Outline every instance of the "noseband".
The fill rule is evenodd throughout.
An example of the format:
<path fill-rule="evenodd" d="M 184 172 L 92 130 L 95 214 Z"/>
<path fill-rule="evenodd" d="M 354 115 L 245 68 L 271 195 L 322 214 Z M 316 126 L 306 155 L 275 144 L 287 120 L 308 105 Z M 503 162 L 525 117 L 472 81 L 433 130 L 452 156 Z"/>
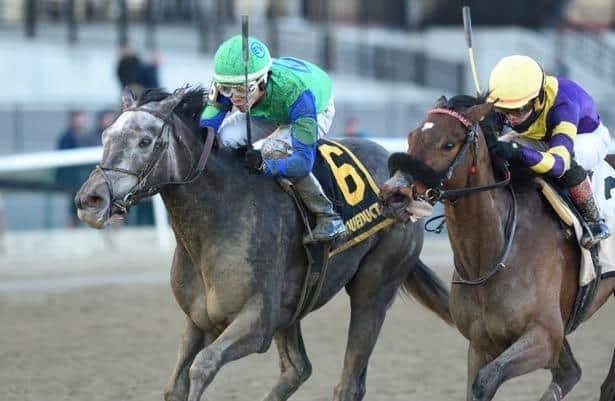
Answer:
<path fill-rule="evenodd" d="M 190 154 L 188 145 L 176 135 L 176 127 L 171 123 L 174 116 L 172 111 L 167 115 L 148 109 L 141 107 L 130 107 L 123 111 L 136 111 L 145 112 L 161 120 L 163 124 L 159 132 L 155 137 L 152 151 L 147 161 L 142 167 L 135 171 L 109 166 L 97 165 L 95 170 L 100 172 L 108 188 L 111 198 L 111 207 L 115 208 L 124 214 L 127 213 L 130 207 L 145 198 L 153 195 L 159 192 L 162 186 L 172 184 L 186 184 L 192 182 L 202 174 L 213 145 L 213 133 L 207 136 L 201 156 L 196 165 L 191 168 L 186 177 L 179 181 L 171 181 L 148 187 L 145 184 L 147 179 L 159 162 L 163 153 L 168 149 L 169 140 L 162 140 L 163 135 L 167 126 L 171 126 L 173 137 L 177 139 L 186 149 L 188 154 Z M 116 172 L 136 177 L 137 181 L 123 197 L 119 198 L 114 195 L 112 183 L 107 174 L 109 171 Z M 195 164 L 191 160 L 191 165 Z"/>

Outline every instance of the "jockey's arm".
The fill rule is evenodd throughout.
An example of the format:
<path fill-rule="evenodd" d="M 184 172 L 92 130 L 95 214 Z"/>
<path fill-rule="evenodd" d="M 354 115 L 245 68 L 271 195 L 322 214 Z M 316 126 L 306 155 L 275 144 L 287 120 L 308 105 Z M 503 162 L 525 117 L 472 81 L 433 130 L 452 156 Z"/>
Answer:
<path fill-rule="evenodd" d="M 293 152 L 287 159 L 273 160 L 264 160 L 264 174 L 270 176 L 276 176 L 278 175 L 291 178 L 299 178 L 307 176 L 311 171 L 314 164 L 316 153 L 316 144 L 318 137 L 318 127 L 316 109 L 316 102 L 312 93 L 309 89 L 302 92 L 292 105 L 289 108 L 289 115 L 291 123 L 291 143 L 293 147 Z"/>
<path fill-rule="evenodd" d="M 521 146 L 523 161 L 535 172 L 539 174 L 547 174 L 558 178 L 562 176 L 570 167 L 572 155 L 574 151 L 574 145 L 577 134 L 577 127 L 579 112 L 577 105 L 573 104 L 563 104 L 557 109 L 552 117 L 555 121 L 547 151 L 541 152 L 525 146 Z"/>
<path fill-rule="evenodd" d="M 264 160 L 264 175 L 271 176 L 282 176 L 292 178 L 299 178 L 307 176 L 311 171 L 314 164 L 316 153 L 316 139 L 308 139 L 305 144 L 305 135 L 299 135 L 303 139 L 298 139 L 295 130 L 304 130 L 298 126 L 305 126 L 306 128 L 315 132 L 317 129 L 316 120 L 308 121 L 308 118 L 297 120 L 292 126 L 292 131 L 291 141 L 293 148 L 293 152 L 287 159 L 271 160 Z"/>

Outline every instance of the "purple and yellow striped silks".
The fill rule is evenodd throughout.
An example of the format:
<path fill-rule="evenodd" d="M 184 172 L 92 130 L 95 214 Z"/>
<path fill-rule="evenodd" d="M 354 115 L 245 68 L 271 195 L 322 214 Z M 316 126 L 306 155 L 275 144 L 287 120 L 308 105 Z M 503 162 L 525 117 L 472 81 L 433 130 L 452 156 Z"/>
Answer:
<path fill-rule="evenodd" d="M 577 84 L 567 79 L 548 76 L 545 92 L 546 97 L 545 108 L 537 119 L 521 136 L 533 139 L 548 142 L 548 150 L 543 152 L 521 145 L 523 161 L 535 172 L 541 174 L 547 174 L 557 177 L 561 176 L 570 168 L 570 161 L 574 152 L 574 145 L 577 135 L 593 132 L 600 125 L 600 119 L 591 96 Z"/>

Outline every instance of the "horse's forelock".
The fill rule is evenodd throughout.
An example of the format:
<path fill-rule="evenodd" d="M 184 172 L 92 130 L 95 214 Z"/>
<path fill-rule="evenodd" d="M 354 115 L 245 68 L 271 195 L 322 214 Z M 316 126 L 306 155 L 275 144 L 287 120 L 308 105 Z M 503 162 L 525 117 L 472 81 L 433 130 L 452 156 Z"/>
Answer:
<path fill-rule="evenodd" d="M 200 133 L 199 121 L 200 115 L 204 105 L 204 101 L 206 90 L 200 86 L 196 86 L 185 89 L 182 98 L 174 109 L 174 111 L 190 129 L 195 134 Z M 147 89 L 138 100 L 138 107 L 149 103 L 162 101 L 173 94 L 161 88 L 155 88 L 153 89 Z"/>

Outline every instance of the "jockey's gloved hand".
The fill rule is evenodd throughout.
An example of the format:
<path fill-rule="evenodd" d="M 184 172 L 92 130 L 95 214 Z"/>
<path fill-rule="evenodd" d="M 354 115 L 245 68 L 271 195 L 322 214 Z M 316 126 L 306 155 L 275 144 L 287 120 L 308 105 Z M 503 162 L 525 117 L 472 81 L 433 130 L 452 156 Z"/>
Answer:
<path fill-rule="evenodd" d="M 521 149 L 518 144 L 514 142 L 509 142 L 497 141 L 489 146 L 489 150 L 492 156 L 511 162 L 517 161 L 521 161 Z"/>
<path fill-rule="evenodd" d="M 261 152 L 257 150 L 253 149 L 248 149 L 245 154 L 244 159 L 244 166 L 250 174 L 261 175 L 264 173 L 264 164 Z"/>

